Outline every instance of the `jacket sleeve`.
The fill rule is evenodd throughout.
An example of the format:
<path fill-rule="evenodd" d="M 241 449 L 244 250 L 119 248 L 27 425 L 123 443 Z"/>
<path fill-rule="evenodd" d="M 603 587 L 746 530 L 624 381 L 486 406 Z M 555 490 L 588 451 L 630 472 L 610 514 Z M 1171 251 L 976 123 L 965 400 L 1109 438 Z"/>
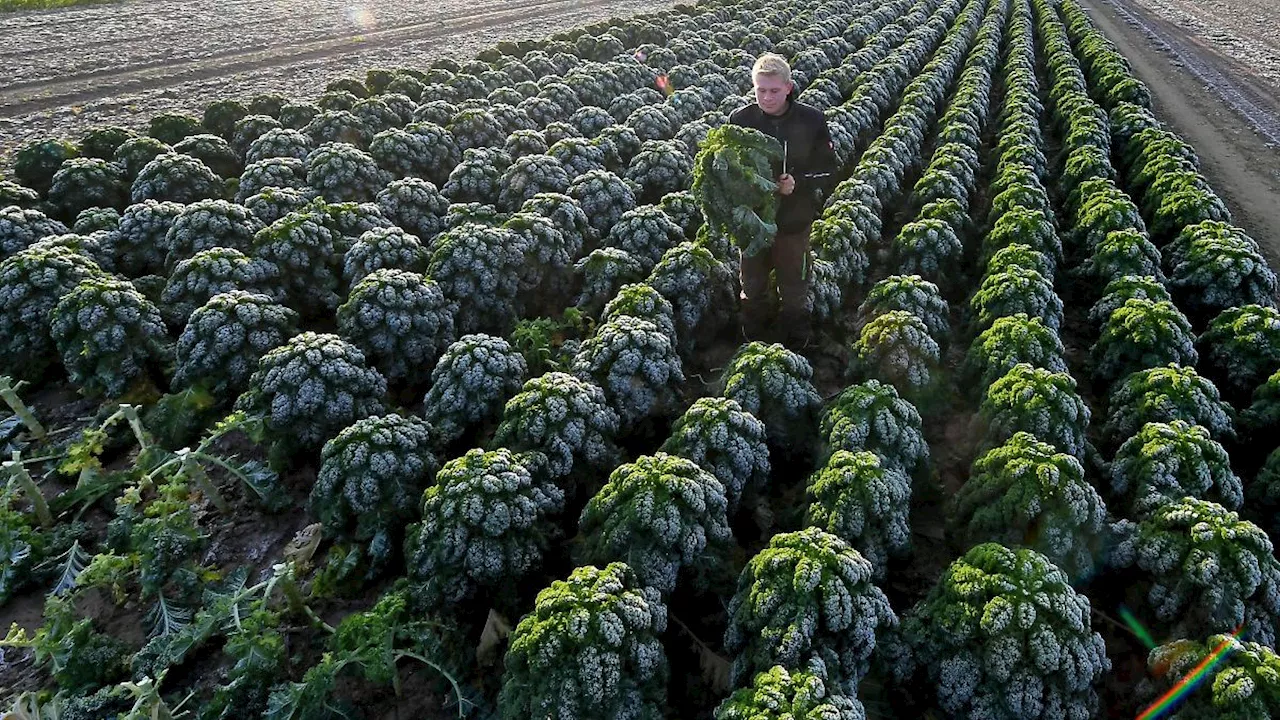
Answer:
<path fill-rule="evenodd" d="M 820 113 L 815 120 L 814 145 L 811 150 L 809 167 L 796 179 L 797 191 L 816 198 L 820 192 L 824 198 L 835 185 L 837 168 L 833 144 L 825 117 Z"/>

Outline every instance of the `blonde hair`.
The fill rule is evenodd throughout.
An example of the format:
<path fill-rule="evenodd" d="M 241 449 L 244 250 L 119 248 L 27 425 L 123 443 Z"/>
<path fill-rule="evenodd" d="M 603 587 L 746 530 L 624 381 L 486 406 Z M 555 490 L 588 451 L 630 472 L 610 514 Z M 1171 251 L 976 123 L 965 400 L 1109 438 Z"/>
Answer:
<path fill-rule="evenodd" d="M 786 82 L 791 82 L 791 69 L 787 61 L 783 56 L 773 53 L 765 53 L 758 58 L 752 68 L 752 78 L 761 75 L 776 77 Z"/>

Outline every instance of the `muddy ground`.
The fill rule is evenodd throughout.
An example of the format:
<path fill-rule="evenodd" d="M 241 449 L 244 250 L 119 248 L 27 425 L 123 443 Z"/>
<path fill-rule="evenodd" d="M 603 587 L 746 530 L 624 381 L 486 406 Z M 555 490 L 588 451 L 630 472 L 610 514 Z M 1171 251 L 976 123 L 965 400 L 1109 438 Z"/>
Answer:
<path fill-rule="evenodd" d="M 1211 39 L 1194 35 L 1185 26 L 1148 8 L 1159 0 L 1081 0 L 1093 20 L 1129 60 L 1136 75 L 1150 87 L 1156 114 L 1195 148 L 1201 160 L 1202 170 L 1233 213 L 1234 221 L 1260 242 L 1273 268 L 1280 267 L 1280 92 L 1260 70 L 1280 71 L 1280 64 L 1246 65 L 1244 55 L 1225 55 Z M 1250 0 L 1232 0 L 1243 14 Z"/>
<path fill-rule="evenodd" d="M 1274 87 L 1280 89 L 1280 13 L 1274 0 L 1128 0 L 1134 4 L 1177 25 L 1215 51 L 1238 62 L 1264 78 Z"/>
<path fill-rule="evenodd" d="M 122 4 L 0 15 L 0 63 L 6 70 L 0 77 L 0 175 L 20 145 L 50 136 L 76 138 L 95 125 L 115 124 L 139 128 L 159 112 L 178 110 L 199 113 L 209 101 L 221 98 L 247 98 L 258 93 L 279 93 L 293 99 L 311 99 L 322 93 L 327 82 L 342 75 L 361 77 L 372 67 L 423 67 L 438 56 L 467 57 L 499 41 L 540 38 L 569 27 L 670 7 L 672 0 L 433 0 L 429 4 L 407 0 L 381 0 L 376 5 L 323 0 L 318 2 L 237 0 L 212 4 L 199 0 L 134 0 Z"/>

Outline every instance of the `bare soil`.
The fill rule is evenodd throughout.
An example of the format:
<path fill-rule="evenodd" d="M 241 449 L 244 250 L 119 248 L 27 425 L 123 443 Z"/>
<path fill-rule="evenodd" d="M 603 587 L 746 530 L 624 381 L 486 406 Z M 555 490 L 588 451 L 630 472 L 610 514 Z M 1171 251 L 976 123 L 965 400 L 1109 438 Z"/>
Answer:
<path fill-rule="evenodd" d="M 1177 25 L 1220 54 L 1237 61 L 1265 79 L 1276 88 L 1280 88 L 1280 15 L 1273 0 L 1131 0 L 1132 4 Z"/>
<path fill-rule="evenodd" d="M 411 0 L 387 0 L 366 4 L 325 0 L 305 3 L 287 0 L 265 5 L 255 0 L 208 3 L 201 0 L 135 0 L 124 4 L 21 13 L 0 17 L 0 63 L 7 69 L 0 79 L 0 169 L 8 166 L 16 149 L 29 141 L 50 137 L 77 138 L 92 127 L 111 124 L 140 128 L 154 115 L 167 111 L 201 112 L 211 100 L 275 92 L 302 101 L 319 95 L 330 80 L 345 75 L 362 78 L 373 67 L 421 67 L 442 56 L 465 58 L 498 41 L 541 38 L 563 29 L 669 7 L 673 0 L 440 0 L 425 4 Z"/>
<path fill-rule="evenodd" d="M 1094 22 L 1130 61 L 1133 71 L 1151 90 L 1155 114 L 1197 150 L 1203 172 L 1232 212 L 1234 221 L 1261 244 L 1271 266 L 1280 268 L 1280 93 L 1259 70 L 1276 71 L 1280 66 L 1273 63 L 1270 69 L 1246 64 L 1239 58 L 1222 54 L 1210 40 L 1193 35 L 1187 28 L 1146 7 L 1157 0 L 1081 0 Z M 1244 12 L 1249 0 L 1232 0 Z"/>

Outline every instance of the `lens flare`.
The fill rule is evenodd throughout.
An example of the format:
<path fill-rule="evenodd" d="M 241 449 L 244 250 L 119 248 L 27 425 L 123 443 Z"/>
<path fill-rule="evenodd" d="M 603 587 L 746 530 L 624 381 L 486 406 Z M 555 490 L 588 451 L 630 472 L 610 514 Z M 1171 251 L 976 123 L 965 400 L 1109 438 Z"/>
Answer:
<path fill-rule="evenodd" d="M 361 5 L 353 5 L 347 7 L 345 12 L 347 19 L 352 25 L 361 30 L 372 30 L 376 25 L 376 21 L 372 12 L 368 7 Z"/>
<path fill-rule="evenodd" d="M 1167 692 L 1138 716 L 1137 720 L 1155 720 L 1163 715 L 1198 687 L 1210 674 L 1214 669 L 1231 651 L 1233 642 L 1243 630 L 1242 626 L 1237 628 L 1231 635 Z"/>
<path fill-rule="evenodd" d="M 1120 616 L 1135 636 L 1139 638 L 1149 650 L 1155 648 L 1156 644 L 1152 636 L 1127 607 L 1121 606 L 1118 611 Z"/>

